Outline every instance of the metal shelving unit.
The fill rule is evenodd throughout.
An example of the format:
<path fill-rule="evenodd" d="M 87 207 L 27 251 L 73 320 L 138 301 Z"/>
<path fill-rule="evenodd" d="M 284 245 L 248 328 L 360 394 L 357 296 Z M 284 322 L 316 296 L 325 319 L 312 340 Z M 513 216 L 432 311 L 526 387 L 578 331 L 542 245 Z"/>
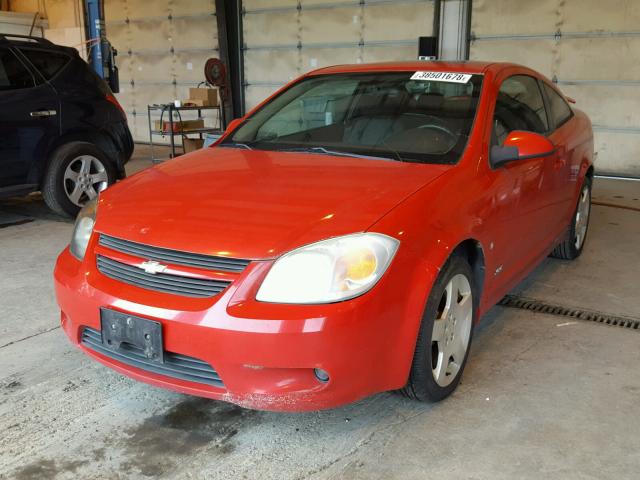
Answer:
<path fill-rule="evenodd" d="M 223 133 L 220 127 L 222 124 L 222 111 L 220 106 L 185 106 L 177 107 L 173 103 L 169 104 L 160 104 L 148 105 L 148 115 L 149 139 L 151 150 L 152 162 L 157 163 L 164 160 L 155 156 L 154 149 L 154 135 L 158 135 L 164 137 L 168 135 L 171 149 L 170 158 L 176 157 L 176 147 L 175 136 L 184 137 L 190 134 L 197 134 L 201 140 L 205 133 Z M 209 127 L 175 131 L 174 126 L 175 122 L 174 113 L 178 115 L 178 121 L 184 121 L 180 112 L 197 112 L 197 119 L 202 119 L 202 112 L 207 110 L 217 110 L 218 113 L 217 118 L 218 127 Z M 162 127 L 164 121 L 168 121 L 169 130 L 160 130 L 154 129 L 151 116 L 153 111 L 161 111 L 160 119 Z M 167 118 L 165 120 L 165 114 L 167 114 Z M 191 118 L 185 120 L 192 120 Z"/>

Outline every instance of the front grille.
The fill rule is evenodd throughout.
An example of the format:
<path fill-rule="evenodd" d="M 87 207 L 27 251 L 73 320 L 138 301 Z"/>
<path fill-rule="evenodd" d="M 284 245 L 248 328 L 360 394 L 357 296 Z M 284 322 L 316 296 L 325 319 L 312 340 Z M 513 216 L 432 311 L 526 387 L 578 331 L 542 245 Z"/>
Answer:
<path fill-rule="evenodd" d="M 118 281 L 146 289 L 178 295 L 202 298 L 215 296 L 226 288 L 231 282 L 218 280 L 194 278 L 163 273 L 150 274 L 135 266 L 129 265 L 97 254 L 96 261 L 98 270 L 104 275 Z"/>
<path fill-rule="evenodd" d="M 210 385 L 224 389 L 224 385 L 216 371 L 207 363 L 192 357 L 164 351 L 164 364 L 151 361 L 145 356 L 142 349 L 131 345 L 123 343 L 117 351 L 110 349 L 103 345 L 101 331 L 86 327 L 82 330 L 81 342 L 84 346 L 105 356 L 114 359 L 121 363 L 154 373 L 183 380 Z"/>
<path fill-rule="evenodd" d="M 242 272 L 250 262 L 250 260 L 221 257 L 192 253 L 151 246 L 117 238 L 100 233 L 99 240 L 99 245 L 124 253 L 143 258 L 147 260 L 153 260 L 173 264 L 219 271 Z"/>

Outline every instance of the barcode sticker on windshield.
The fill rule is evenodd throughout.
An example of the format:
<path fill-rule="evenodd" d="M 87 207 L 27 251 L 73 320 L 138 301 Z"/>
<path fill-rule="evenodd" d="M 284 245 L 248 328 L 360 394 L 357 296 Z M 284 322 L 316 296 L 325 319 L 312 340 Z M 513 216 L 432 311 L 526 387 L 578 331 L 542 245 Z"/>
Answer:
<path fill-rule="evenodd" d="M 466 83 L 470 80 L 472 76 L 471 74 L 467 74 L 452 72 L 424 71 L 419 71 L 412 74 L 411 80 L 440 81 L 445 82 L 462 83 L 462 84 Z"/>

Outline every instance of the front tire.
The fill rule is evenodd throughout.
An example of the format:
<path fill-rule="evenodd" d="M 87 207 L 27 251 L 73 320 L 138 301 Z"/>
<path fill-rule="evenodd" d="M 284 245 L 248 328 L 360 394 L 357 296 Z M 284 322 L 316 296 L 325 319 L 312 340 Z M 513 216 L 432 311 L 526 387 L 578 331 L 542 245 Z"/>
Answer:
<path fill-rule="evenodd" d="M 418 336 L 412 365 L 407 385 L 400 391 L 407 397 L 421 401 L 436 402 L 448 397 L 457 387 L 466 363 L 471 343 L 476 316 L 477 291 L 472 270 L 466 259 L 455 253 L 446 263 L 434 285 L 428 299 Z"/>
<path fill-rule="evenodd" d="M 551 256 L 555 258 L 569 260 L 575 259 L 581 255 L 585 242 L 588 230 L 591 208 L 591 199 L 592 181 L 590 177 L 585 178 L 574 214 L 569 230 L 569 237 L 561 243 L 552 251 Z"/>
<path fill-rule="evenodd" d="M 98 193 L 116 181 L 116 171 L 113 165 L 101 150 L 91 143 L 83 142 L 71 142 L 60 147 L 53 153 L 43 181 L 42 192 L 45 202 L 50 209 L 62 215 L 75 217 L 81 208 L 88 201 L 97 197 Z"/>

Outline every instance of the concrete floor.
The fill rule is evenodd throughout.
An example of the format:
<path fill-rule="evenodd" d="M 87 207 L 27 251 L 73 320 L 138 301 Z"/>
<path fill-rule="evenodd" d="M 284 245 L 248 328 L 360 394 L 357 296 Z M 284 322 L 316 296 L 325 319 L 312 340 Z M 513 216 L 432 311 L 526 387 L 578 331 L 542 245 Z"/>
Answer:
<path fill-rule="evenodd" d="M 72 224 L 46 211 L 38 194 L 25 199 L 0 202 L 0 214 L 28 215 L 35 221 L 0 229 L 0 442 L 0 478 L 96 478 L 262 479 L 427 479 L 574 478 L 578 479 L 637 478 L 640 467 L 640 417 L 636 414 L 640 392 L 640 331 L 500 307 L 496 307 L 484 318 L 473 343 L 470 360 L 461 385 L 451 398 L 437 405 L 422 405 L 385 392 L 337 410 L 300 414 L 282 414 L 248 411 L 231 405 L 168 392 L 130 380 L 94 362 L 69 345 L 58 325 L 58 313 L 52 289 L 51 274 L 56 254 L 67 244 Z M 594 205 L 591 228 L 584 255 L 577 262 L 545 261 L 515 292 L 531 297 L 640 319 L 640 244 L 640 182 L 595 180 L 594 201 L 627 208 Z M 147 166 L 142 147 L 130 169 L 134 170 Z"/>

